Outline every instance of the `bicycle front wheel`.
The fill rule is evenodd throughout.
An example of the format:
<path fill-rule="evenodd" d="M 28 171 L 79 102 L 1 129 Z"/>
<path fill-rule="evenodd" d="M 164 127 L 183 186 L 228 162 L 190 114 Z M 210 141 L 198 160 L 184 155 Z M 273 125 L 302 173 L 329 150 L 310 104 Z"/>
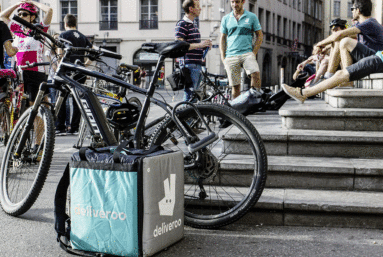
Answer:
<path fill-rule="evenodd" d="M 16 216 L 23 214 L 31 208 L 41 191 L 46 179 L 51 164 L 54 148 L 54 120 L 51 112 L 46 106 L 40 106 L 32 127 L 30 131 L 23 132 L 32 109 L 32 108 L 27 109 L 19 119 L 17 124 L 12 132 L 5 150 L 1 166 L 0 183 L 0 201 L 2 209 L 9 215 Z M 14 154 L 23 133 L 28 133 L 27 140 L 22 150 L 20 157 L 15 158 Z"/>
<path fill-rule="evenodd" d="M 3 102 L 0 107 L 0 142 L 5 146 L 7 143 L 9 138 L 10 132 L 10 116 L 8 108 Z"/>
<path fill-rule="evenodd" d="M 171 118 L 167 118 L 160 124 L 150 140 L 150 145 L 161 145 L 166 149 L 178 150 L 184 152 L 185 180 L 184 194 L 185 198 L 185 224 L 199 228 L 215 228 L 230 224 L 245 215 L 258 200 L 265 186 L 267 166 L 267 158 L 263 143 L 258 133 L 254 127 L 245 117 L 234 110 L 224 105 L 205 103 L 196 104 L 199 111 L 209 126 L 218 136 L 218 140 L 211 143 L 207 146 L 193 154 L 190 154 L 184 138 Z M 189 133 L 199 139 L 205 138 L 209 134 L 203 123 L 192 107 L 187 107 L 177 112 L 177 116 Z"/>

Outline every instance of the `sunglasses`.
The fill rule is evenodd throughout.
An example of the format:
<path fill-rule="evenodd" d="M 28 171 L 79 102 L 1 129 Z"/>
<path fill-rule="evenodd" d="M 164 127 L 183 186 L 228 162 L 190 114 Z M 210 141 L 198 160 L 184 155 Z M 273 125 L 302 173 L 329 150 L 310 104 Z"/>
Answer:
<path fill-rule="evenodd" d="M 351 11 L 353 11 L 358 8 L 354 7 L 351 7 Z"/>
<path fill-rule="evenodd" d="M 18 16 L 21 17 L 26 17 L 30 16 L 30 14 L 26 12 L 22 12 L 18 13 Z"/>

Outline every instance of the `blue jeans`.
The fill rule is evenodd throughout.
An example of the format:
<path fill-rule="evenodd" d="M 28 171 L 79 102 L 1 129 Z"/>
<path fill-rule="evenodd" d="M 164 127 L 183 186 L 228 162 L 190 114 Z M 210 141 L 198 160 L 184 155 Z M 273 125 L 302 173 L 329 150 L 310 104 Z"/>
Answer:
<path fill-rule="evenodd" d="M 191 97 L 195 89 L 199 88 L 202 79 L 202 75 L 201 72 L 202 68 L 201 65 L 195 64 L 186 64 L 185 67 L 189 69 L 191 72 L 191 77 L 193 84 L 193 86 L 188 88 L 185 88 L 184 91 L 184 96 L 183 101 L 187 101 L 192 98 Z"/>

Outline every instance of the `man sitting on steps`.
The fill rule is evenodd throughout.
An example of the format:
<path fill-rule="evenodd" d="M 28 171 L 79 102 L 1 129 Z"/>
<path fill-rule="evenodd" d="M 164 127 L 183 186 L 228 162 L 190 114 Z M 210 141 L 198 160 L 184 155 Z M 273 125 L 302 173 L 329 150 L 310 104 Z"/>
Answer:
<path fill-rule="evenodd" d="M 356 21 L 355 26 L 332 34 L 332 35 L 318 43 L 314 48 L 314 54 L 320 53 L 327 46 L 331 44 L 333 46 L 331 51 L 328 70 L 324 76 L 325 80 L 334 75 L 341 62 L 343 69 L 371 54 L 372 49 L 375 52 L 383 49 L 383 26 L 375 19 L 371 17 L 372 7 L 372 0 L 352 0 L 353 6 L 351 9 L 353 17 L 353 21 Z M 352 86 L 350 84 L 342 85 L 343 86 Z"/>
<path fill-rule="evenodd" d="M 367 57 L 365 57 L 357 62 L 341 70 L 336 72 L 335 75 L 328 79 L 323 81 L 315 86 L 303 89 L 291 87 L 285 84 L 282 85 L 283 90 L 291 97 L 302 104 L 309 97 L 325 91 L 325 90 L 333 88 L 343 83 L 358 80 L 371 74 L 376 73 L 383 73 L 383 51 L 378 51 L 376 52 L 363 45 L 361 45 L 363 51 L 370 53 Z"/>

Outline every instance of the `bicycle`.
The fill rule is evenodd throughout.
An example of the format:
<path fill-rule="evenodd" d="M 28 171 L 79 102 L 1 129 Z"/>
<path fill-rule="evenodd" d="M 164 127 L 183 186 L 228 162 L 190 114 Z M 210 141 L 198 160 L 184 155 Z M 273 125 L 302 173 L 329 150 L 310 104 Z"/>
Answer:
<path fill-rule="evenodd" d="M 185 224 L 201 228 L 217 228 L 231 223 L 242 217 L 257 202 L 265 185 L 267 165 L 267 157 L 261 138 L 252 124 L 242 115 L 227 106 L 208 103 L 195 104 L 182 102 L 173 107 L 164 102 L 153 97 L 157 78 L 162 64 L 166 58 L 174 58 L 182 56 L 189 50 L 189 44 L 183 41 L 158 44 L 146 43 L 142 45 L 142 49 L 160 55 L 149 89 L 142 89 L 123 81 L 66 61 L 73 51 L 86 53 L 93 58 L 104 56 L 121 59 L 121 55 L 109 51 L 65 46 L 62 41 L 56 40 L 33 25 L 15 16 L 15 20 L 31 29 L 36 34 L 42 35 L 60 47 L 65 47 L 64 56 L 57 69 L 54 84 L 41 83 L 33 108 L 26 110 L 12 133 L 8 142 L 1 167 L 1 182 L 0 200 L 3 210 L 10 215 L 17 216 L 27 211 L 33 204 L 41 190 L 48 172 L 53 153 L 54 137 L 52 112 L 57 113 L 64 97 L 68 92 L 72 93 L 92 134 L 101 136 L 108 146 L 118 145 L 118 143 L 108 125 L 105 115 L 97 98 L 91 90 L 72 79 L 68 74 L 77 72 L 87 76 L 95 77 L 128 89 L 146 96 L 137 122 L 135 135 L 131 139 L 135 147 L 139 149 L 161 146 L 167 149 L 183 150 L 185 163 Z M 44 121 L 45 129 L 38 149 L 42 151 L 40 162 L 34 162 L 35 151 L 31 151 L 28 143 L 32 141 L 30 134 L 34 132 L 33 121 L 37 115 Z M 13 185 L 25 182 L 16 178 L 25 174 L 19 170 L 34 165 L 38 166 L 35 177 L 25 195 L 17 197 L 21 192 L 13 192 Z M 156 104 L 168 113 L 160 120 L 152 134 L 148 134 L 145 122 L 148 115 L 150 103 Z M 50 86 L 60 91 L 56 105 L 49 108 L 42 101 L 44 92 Z M 247 162 L 252 171 L 242 172 L 241 168 L 235 172 L 226 171 L 224 166 L 237 157 L 241 158 L 242 163 Z M 228 120 L 233 125 L 221 130 L 217 123 L 206 121 L 206 116 Z M 245 155 L 240 153 L 236 154 L 232 140 L 238 140 L 251 154 Z M 248 180 L 240 180 L 244 175 Z"/>
<path fill-rule="evenodd" d="M 136 97 L 127 97 L 127 90 L 123 87 L 117 94 L 105 89 L 97 78 L 90 87 L 97 96 L 107 116 L 108 121 L 112 128 L 113 128 L 116 139 L 123 139 L 133 135 L 131 130 L 134 128 L 134 124 L 121 124 L 112 120 L 119 115 L 121 120 L 127 110 L 128 107 L 133 108 L 126 104 L 127 103 L 131 104 L 137 107 L 135 111 L 137 114 L 142 107 L 141 101 Z M 78 149 L 84 146 L 84 142 L 87 137 L 91 140 L 88 145 L 95 148 L 105 146 L 105 145 L 100 138 L 91 137 L 88 128 L 83 118 L 81 120 L 78 138 L 77 142 L 75 143 L 73 147 Z M 124 63 L 119 65 L 117 71 L 117 75 L 111 75 L 114 77 L 123 81 L 128 82 L 129 78 L 129 73 L 140 68 L 135 65 L 129 65 Z M 123 103 L 124 98 L 125 99 L 125 103 Z"/>
<path fill-rule="evenodd" d="M 29 96 L 26 94 L 24 92 L 23 69 L 36 67 L 41 66 L 49 65 L 50 63 L 45 62 L 41 63 L 31 63 L 27 62 L 26 65 L 16 67 L 16 72 L 12 69 L 7 69 L 1 70 L 1 77 L 7 79 L 6 85 L 3 87 L 3 91 L 0 95 L 0 141 L 5 145 L 6 145 L 10 134 L 18 120 L 20 116 L 25 110 L 28 105 Z"/>

